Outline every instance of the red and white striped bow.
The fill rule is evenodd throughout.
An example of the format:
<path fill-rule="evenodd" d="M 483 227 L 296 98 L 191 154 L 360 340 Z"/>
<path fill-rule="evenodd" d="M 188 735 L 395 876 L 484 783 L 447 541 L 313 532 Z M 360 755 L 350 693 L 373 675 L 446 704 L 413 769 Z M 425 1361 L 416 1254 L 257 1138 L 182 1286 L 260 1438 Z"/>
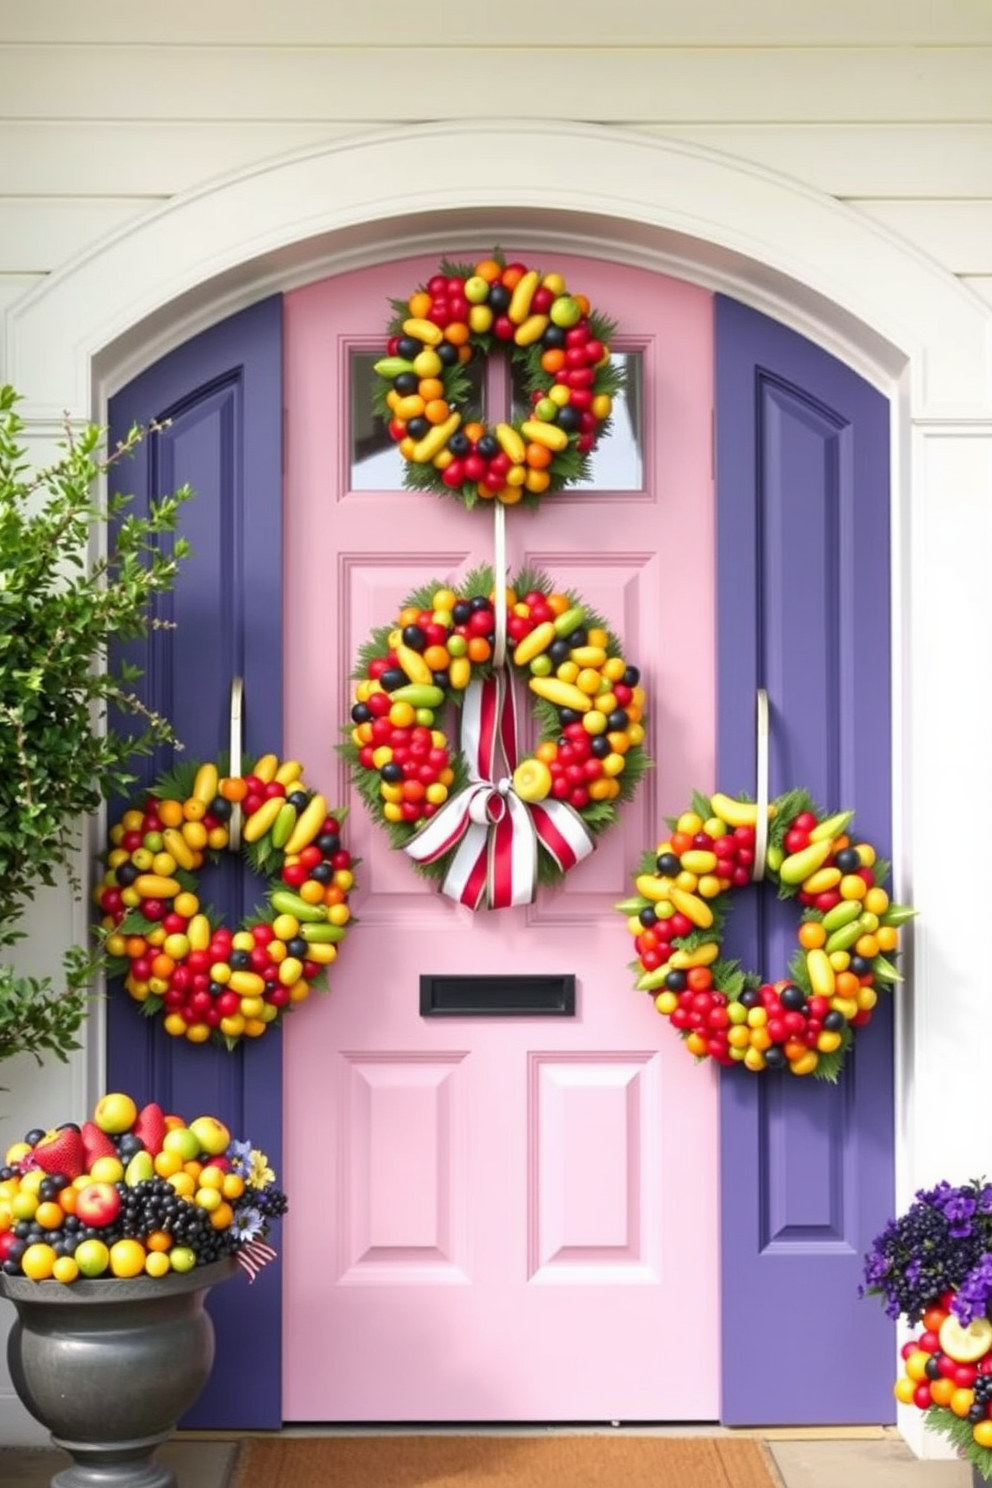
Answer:
<path fill-rule="evenodd" d="M 238 1263 L 247 1274 L 251 1283 L 265 1265 L 274 1260 L 277 1254 L 276 1250 L 262 1241 L 254 1240 L 244 1244 L 235 1253 L 235 1257 Z"/>
<path fill-rule="evenodd" d="M 469 783 L 456 795 L 450 798 L 404 847 L 416 862 L 431 863 L 455 849 L 440 891 L 472 909 L 517 907 L 532 902 L 536 892 L 539 847 L 545 849 L 564 872 L 593 852 L 595 841 L 578 812 L 563 801 L 525 802 L 513 788 L 512 775 L 517 763 L 516 716 L 512 676 L 499 669 L 486 679 L 469 683 L 462 706 L 461 745 L 468 765 Z"/>

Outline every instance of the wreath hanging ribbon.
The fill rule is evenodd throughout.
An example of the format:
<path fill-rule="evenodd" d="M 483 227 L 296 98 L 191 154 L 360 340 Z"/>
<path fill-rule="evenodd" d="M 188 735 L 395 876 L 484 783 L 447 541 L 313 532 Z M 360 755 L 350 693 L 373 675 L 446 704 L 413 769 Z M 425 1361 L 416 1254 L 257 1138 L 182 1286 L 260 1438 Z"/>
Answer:
<path fill-rule="evenodd" d="M 512 779 L 518 763 L 515 695 L 512 677 L 498 671 L 484 680 L 469 684 L 462 707 L 461 743 L 468 767 L 468 782 L 405 846 L 406 853 L 417 863 L 430 863 L 453 853 L 441 886 L 443 893 L 472 909 L 515 907 L 533 902 L 537 885 L 539 846 L 544 849 L 562 874 L 593 852 L 596 842 L 577 811 L 563 801 L 527 801 L 520 796 Z"/>

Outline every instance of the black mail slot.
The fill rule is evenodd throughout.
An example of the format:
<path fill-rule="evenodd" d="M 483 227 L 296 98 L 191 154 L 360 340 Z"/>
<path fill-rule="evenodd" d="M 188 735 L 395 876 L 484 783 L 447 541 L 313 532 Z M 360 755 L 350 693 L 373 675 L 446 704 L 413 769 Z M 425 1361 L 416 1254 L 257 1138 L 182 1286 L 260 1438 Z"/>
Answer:
<path fill-rule="evenodd" d="M 425 1017 L 446 1016 L 575 1016 L 575 974 L 547 975 L 461 975 L 422 975 L 420 979 L 420 1014 Z"/>

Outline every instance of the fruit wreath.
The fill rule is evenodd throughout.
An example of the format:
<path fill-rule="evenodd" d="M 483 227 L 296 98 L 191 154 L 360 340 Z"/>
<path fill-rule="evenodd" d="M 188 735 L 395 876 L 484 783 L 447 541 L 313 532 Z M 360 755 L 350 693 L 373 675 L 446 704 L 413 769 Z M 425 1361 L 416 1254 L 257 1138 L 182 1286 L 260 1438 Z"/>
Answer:
<path fill-rule="evenodd" d="M 643 857 L 635 883 L 637 894 L 617 905 L 635 938 L 637 987 L 653 995 L 657 1011 L 670 1019 L 693 1055 L 757 1072 L 775 1068 L 835 1081 L 856 1030 L 870 1021 L 880 990 L 901 979 L 894 963 L 900 927 L 916 913 L 911 907 L 892 903 L 883 885 L 889 870 L 870 844 L 851 835 L 852 810 L 826 816 L 803 790 L 794 790 L 770 802 L 764 880 L 777 887 L 779 899 L 796 899 L 801 907 L 797 950 L 784 978 L 769 983 L 721 955 L 724 925 L 733 895 L 753 883 L 759 807 L 723 794 L 695 795 L 690 809 L 671 822 L 671 835 Z"/>
<path fill-rule="evenodd" d="M 349 922 L 354 861 L 341 840 L 342 813 L 330 812 L 324 796 L 305 787 L 300 763 L 265 754 L 243 775 L 221 777 L 216 764 L 189 762 L 154 783 L 139 806 L 129 806 L 110 831 L 105 873 L 96 891 L 109 974 L 123 976 L 125 988 L 147 1016 L 162 1014 L 165 1032 L 197 1044 L 212 1041 L 232 1049 L 244 1038 L 257 1038 L 306 997 L 336 959 Z M 268 881 L 265 904 L 232 932 L 202 907 L 197 892 L 197 871 L 231 846 L 236 811 L 246 862 Z"/>
<path fill-rule="evenodd" d="M 563 276 L 492 257 L 474 265 L 441 263 L 437 274 L 405 300 L 395 300 L 385 356 L 376 362 L 375 405 L 406 463 L 406 487 L 452 495 L 470 509 L 480 499 L 532 505 L 588 476 L 588 457 L 609 425 L 614 398 L 623 385 L 623 371 L 611 361 L 609 342 L 616 326 L 593 311 L 585 295 L 568 292 Z M 504 348 L 523 380 L 528 407 L 525 417 L 488 426 L 469 405 L 472 388 L 465 369 L 472 360 L 484 360 L 497 348 Z"/>
<path fill-rule="evenodd" d="M 473 909 L 511 907 L 532 902 L 538 883 L 555 882 L 593 850 L 596 836 L 615 821 L 618 803 L 630 797 L 648 762 L 643 748 L 645 699 L 638 669 L 628 663 L 604 621 L 574 592 L 556 590 L 545 575 L 523 570 L 497 604 L 491 569 L 482 567 L 456 589 L 436 580 L 409 596 L 392 624 L 375 631 L 360 651 L 350 729 L 341 748 L 369 812 L 421 871 L 438 880 L 442 893 Z M 516 742 L 515 678 L 526 680 L 541 738 L 532 753 L 520 757 Z M 461 708 L 460 748 L 442 725 L 447 704 Z M 502 606 L 507 666 L 501 664 L 498 609 Z"/>

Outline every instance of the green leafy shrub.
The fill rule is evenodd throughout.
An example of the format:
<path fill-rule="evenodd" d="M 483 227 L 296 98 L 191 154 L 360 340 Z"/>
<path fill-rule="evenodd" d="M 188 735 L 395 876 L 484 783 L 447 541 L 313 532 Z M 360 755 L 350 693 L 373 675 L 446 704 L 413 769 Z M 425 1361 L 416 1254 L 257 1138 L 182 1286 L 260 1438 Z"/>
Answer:
<path fill-rule="evenodd" d="M 188 548 L 182 537 L 163 544 L 163 535 L 174 533 L 181 505 L 192 494 L 187 486 L 151 502 L 146 516 L 127 511 L 132 497 L 100 492 L 118 476 L 116 466 L 159 427 L 135 428 L 113 451 L 108 449 L 104 431 L 94 425 L 73 429 L 68 421 L 53 464 L 35 470 L 28 461 L 14 388 L 0 385 L 0 948 L 24 937 L 18 922 L 39 887 L 67 879 L 77 894 L 81 888 L 75 863 L 86 818 L 133 782 L 132 760 L 173 735 L 168 721 L 145 709 L 134 690 L 136 667 L 108 667 L 108 643 L 140 638 L 162 623 L 153 616 L 155 597 L 171 589 Z M 60 981 L 16 975 L 12 966 L 0 964 L 0 1060 L 21 1052 L 67 1058 L 86 1012 L 100 958 L 96 951 L 76 946 L 65 954 Z"/>

